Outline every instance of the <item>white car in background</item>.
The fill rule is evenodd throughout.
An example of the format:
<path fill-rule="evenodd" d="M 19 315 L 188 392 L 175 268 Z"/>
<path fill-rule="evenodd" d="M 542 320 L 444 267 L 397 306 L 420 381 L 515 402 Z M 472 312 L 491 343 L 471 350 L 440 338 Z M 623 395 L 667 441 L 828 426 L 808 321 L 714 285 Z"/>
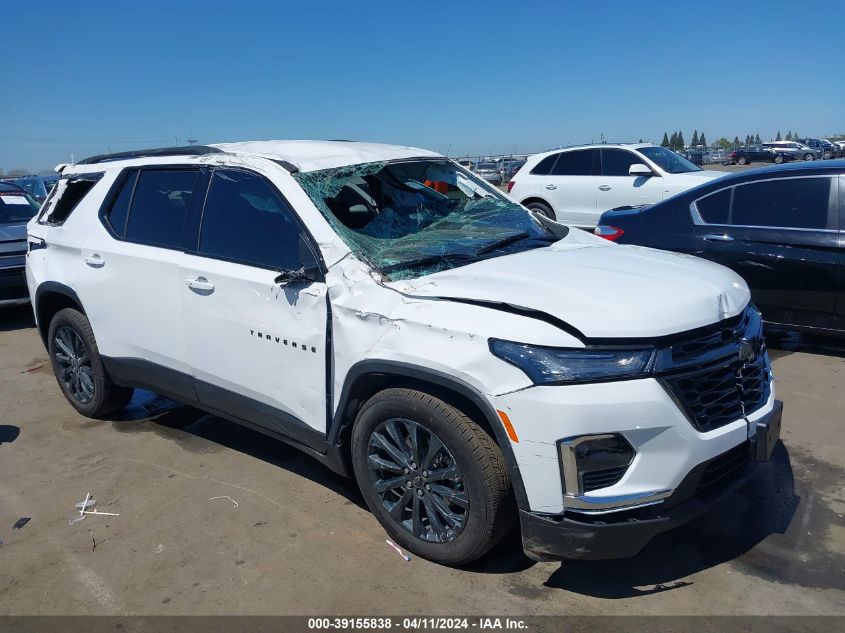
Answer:
<path fill-rule="evenodd" d="M 532 156 L 509 183 L 509 192 L 512 198 L 529 208 L 559 222 L 585 228 L 594 228 L 603 212 L 620 206 L 652 204 L 712 179 L 723 176 L 724 172 L 704 170 L 669 149 L 649 144 L 598 144 L 559 149 Z"/>

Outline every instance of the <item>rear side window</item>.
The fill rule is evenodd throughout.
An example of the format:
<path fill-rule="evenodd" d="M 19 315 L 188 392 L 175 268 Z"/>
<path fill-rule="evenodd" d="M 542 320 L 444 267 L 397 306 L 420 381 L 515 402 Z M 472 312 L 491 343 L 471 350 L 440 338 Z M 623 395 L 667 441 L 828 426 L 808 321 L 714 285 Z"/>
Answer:
<path fill-rule="evenodd" d="M 712 224 L 728 224 L 731 198 L 731 189 L 727 188 L 695 201 L 696 207 L 700 216 L 705 223 Z"/>
<path fill-rule="evenodd" d="M 735 187 L 732 209 L 732 224 L 745 226 L 778 227 L 812 229 L 836 229 L 831 212 L 831 178 L 822 178 L 797 178 L 775 179 Z"/>
<path fill-rule="evenodd" d="M 558 154 L 554 154 L 547 157 L 540 161 L 540 163 L 531 170 L 531 175 L 549 175 L 554 164 L 558 157 Z"/>
<path fill-rule="evenodd" d="M 193 191 L 199 179 L 199 170 L 142 170 L 138 174 L 131 200 L 131 205 L 126 223 L 125 238 L 131 241 L 161 247 L 176 247 L 181 244 L 184 225 Z M 122 189 L 116 202 L 121 200 L 125 193 Z"/>
<path fill-rule="evenodd" d="M 631 165 L 638 164 L 646 164 L 638 156 L 629 151 L 617 149 L 601 149 L 602 163 L 602 174 L 605 176 L 629 176 L 629 169 Z"/>
<path fill-rule="evenodd" d="M 598 150 L 577 150 L 564 152 L 559 155 L 550 175 L 567 176 L 583 176 L 597 174 Z"/>
<path fill-rule="evenodd" d="M 73 211 L 101 178 L 104 173 L 82 174 L 60 179 L 45 202 L 43 210 L 39 220 L 40 223 L 56 226 L 64 223 Z"/>
<path fill-rule="evenodd" d="M 303 264 L 307 256 L 306 252 L 300 252 L 305 243 L 300 239 L 300 228 L 293 213 L 281 197 L 267 181 L 253 173 L 236 170 L 219 169 L 214 172 L 207 197 L 201 225 L 199 251 L 203 255 L 276 270 L 296 270 Z"/>

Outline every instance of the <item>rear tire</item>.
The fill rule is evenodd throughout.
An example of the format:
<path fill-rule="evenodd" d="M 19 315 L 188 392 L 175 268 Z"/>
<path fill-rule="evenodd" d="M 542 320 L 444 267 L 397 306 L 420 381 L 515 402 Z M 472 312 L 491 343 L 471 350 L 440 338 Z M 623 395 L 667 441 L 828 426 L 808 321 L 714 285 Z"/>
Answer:
<path fill-rule="evenodd" d="M 556 215 L 554 211 L 551 207 L 544 203 L 535 201 L 525 205 L 528 209 L 536 212 L 552 220 L 556 220 Z"/>
<path fill-rule="evenodd" d="M 355 476 L 368 507 L 396 543 L 421 557 L 446 565 L 463 565 L 478 559 L 496 545 L 512 524 L 515 515 L 507 469 L 500 450 L 491 437 L 472 419 L 457 408 L 430 394 L 408 388 L 390 388 L 378 393 L 365 403 L 358 414 L 352 431 L 351 452 Z"/>
<path fill-rule="evenodd" d="M 58 311 L 51 321 L 48 332 L 48 351 L 52 367 L 58 383 L 63 393 L 71 405 L 81 414 L 91 418 L 103 418 L 125 407 L 131 400 L 134 390 L 116 385 L 105 371 L 89 321 L 85 315 L 71 307 Z"/>
<path fill-rule="evenodd" d="M 811 161 L 815 160 L 815 156 L 811 153 L 806 153 L 804 156 L 804 160 L 807 161 Z"/>
<path fill-rule="evenodd" d="M 773 162 L 776 164 L 782 164 L 784 161 L 784 159 L 782 155 L 776 155 Z"/>
<path fill-rule="evenodd" d="M 745 157 L 741 157 L 737 159 L 737 164 L 741 165 L 745 165 L 748 164 L 748 159 Z"/>

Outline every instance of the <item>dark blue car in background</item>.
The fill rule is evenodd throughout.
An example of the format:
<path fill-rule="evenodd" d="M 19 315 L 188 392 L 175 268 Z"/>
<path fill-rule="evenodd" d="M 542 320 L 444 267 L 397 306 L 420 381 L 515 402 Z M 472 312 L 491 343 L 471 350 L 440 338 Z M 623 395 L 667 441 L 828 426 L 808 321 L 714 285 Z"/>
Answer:
<path fill-rule="evenodd" d="M 845 336 L 845 159 L 825 162 L 795 163 L 740 172 L 720 178 L 648 207 L 614 209 L 603 214 L 594 233 L 610 240 L 696 255 L 727 266 L 745 279 L 767 323 L 793 330 Z"/>

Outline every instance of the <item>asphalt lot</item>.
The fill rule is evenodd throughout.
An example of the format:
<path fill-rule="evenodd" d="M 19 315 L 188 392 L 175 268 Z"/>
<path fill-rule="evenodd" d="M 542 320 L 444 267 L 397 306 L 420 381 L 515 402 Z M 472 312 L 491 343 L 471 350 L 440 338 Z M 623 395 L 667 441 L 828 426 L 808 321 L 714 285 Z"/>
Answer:
<path fill-rule="evenodd" d="M 637 558 L 625 561 L 533 564 L 522 556 L 515 535 L 479 564 L 467 569 L 449 569 L 415 558 L 407 563 L 384 543 L 385 534 L 365 508 L 354 486 L 291 448 L 230 423 L 140 391 L 118 421 L 91 421 L 76 414 L 61 396 L 27 307 L 0 312 L 0 571 L 0 614 L 506 614 L 845 614 L 845 433 L 845 351 L 824 341 L 781 340 L 773 354 L 778 393 L 785 402 L 784 435 L 772 462 L 759 468 L 750 483 L 707 516 L 655 539 Z M 67 520 L 90 490 L 104 512 L 120 512 L 120 517 L 92 516 L 71 527 Z M 22 529 L 11 529 L 20 517 L 32 518 Z"/>

